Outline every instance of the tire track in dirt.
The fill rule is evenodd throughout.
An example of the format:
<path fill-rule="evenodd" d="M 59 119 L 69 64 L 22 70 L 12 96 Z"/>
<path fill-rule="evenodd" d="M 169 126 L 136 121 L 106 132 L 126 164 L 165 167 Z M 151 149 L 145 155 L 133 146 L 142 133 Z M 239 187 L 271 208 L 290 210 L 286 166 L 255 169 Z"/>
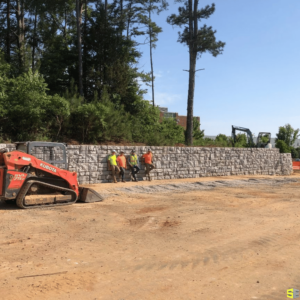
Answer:
<path fill-rule="evenodd" d="M 183 269 L 190 267 L 193 269 L 200 267 L 207 267 L 212 264 L 216 264 L 216 265 L 232 261 L 236 263 L 245 262 L 251 258 L 257 257 L 259 251 L 260 258 L 267 257 L 267 254 L 262 253 L 261 251 L 267 248 L 272 248 L 273 251 L 277 251 L 283 248 L 288 246 L 288 244 L 291 240 L 289 237 L 283 236 L 274 235 L 263 236 L 257 239 L 251 241 L 245 245 L 222 251 L 221 252 L 220 248 L 224 249 L 224 245 L 220 245 L 220 247 L 216 247 L 209 249 L 193 258 L 185 260 L 164 261 L 155 263 L 150 263 L 140 264 L 132 267 L 132 271 L 147 270 L 154 270 L 159 271 L 165 269 L 173 270 L 177 267 L 181 267 Z M 285 246 L 282 246 L 285 240 L 287 242 Z M 233 244 L 239 244 L 238 240 L 236 243 L 230 243 Z"/>
<path fill-rule="evenodd" d="M 77 271 L 73 270 L 64 274 L 52 275 L 51 277 L 47 276 L 43 276 L 34 278 L 25 278 L 17 279 L 14 283 L 15 286 L 23 287 L 14 292 L 10 291 L 9 293 L 6 293 L 5 290 L 1 293 L 1 299 L 10 300 L 37 299 L 44 299 L 45 295 L 54 297 L 74 291 L 74 289 L 82 289 L 90 292 L 93 288 L 95 280 L 94 272 Z"/>
<path fill-rule="evenodd" d="M 176 219 L 169 219 L 168 217 L 164 217 L 160 218 L 155 216 L 144 216 L 144 217 L 129 219 L 127 221 L 129 225 L 135 227 L 136 230 L 161 230 L 165 228 L 170 228 L 175 226 L 179 226 L 181 223 L 181 221 Z"/>

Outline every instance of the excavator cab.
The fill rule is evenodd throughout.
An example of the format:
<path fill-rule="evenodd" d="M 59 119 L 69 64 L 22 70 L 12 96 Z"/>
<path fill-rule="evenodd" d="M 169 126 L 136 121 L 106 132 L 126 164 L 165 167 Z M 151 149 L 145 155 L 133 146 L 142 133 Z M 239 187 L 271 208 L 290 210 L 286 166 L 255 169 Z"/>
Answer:
<path fill-rule="evenodd" d="M 264 148 L 269 144 L 271 143 L 271 133 L 267 132 L 260 132 L 258 135 L 257 140 L 257 144 L 256 142 L 257 148 Z"/>

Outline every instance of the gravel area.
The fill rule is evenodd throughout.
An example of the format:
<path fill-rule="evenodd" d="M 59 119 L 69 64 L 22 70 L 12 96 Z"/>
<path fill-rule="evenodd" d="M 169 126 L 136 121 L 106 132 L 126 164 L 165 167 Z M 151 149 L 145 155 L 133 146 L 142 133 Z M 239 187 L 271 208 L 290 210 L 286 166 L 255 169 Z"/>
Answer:
<path fill-rule="evenodd" d="M 144 194 L 161 193 L 167 193 L 171 191 L 175 191 L 182 192 L 196 190 L 210 190 L 219 187 L 246 187 L 256 185 L 270 185 L 272 186 L 298 182 L 299 179 L 285 177 L 283 178 L 274 178 L 258 179 L 236 180 L 227 180 L 205 181 L 201 181 L 190 183 L 163 184 L 143 186 L 139 185 L 127 187 L 118 188 L 117 190 L 121 192 L 130 193 L 140 193 Z"/>

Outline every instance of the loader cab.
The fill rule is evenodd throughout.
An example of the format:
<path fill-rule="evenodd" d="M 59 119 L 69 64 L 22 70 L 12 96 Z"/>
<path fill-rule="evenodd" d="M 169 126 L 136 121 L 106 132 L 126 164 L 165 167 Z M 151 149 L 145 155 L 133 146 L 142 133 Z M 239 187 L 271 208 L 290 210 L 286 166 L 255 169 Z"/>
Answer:
<path fill-rule="evenodd" d="M 66 151 L 66 144 L 62 143 L 44 142 L 33 142 L 27 141 L 29 142 L 16 142 L 16 150 L 32 155 L 48 163 L 56 166 L 62 169 L 68 170 L 68 167 Z"/>

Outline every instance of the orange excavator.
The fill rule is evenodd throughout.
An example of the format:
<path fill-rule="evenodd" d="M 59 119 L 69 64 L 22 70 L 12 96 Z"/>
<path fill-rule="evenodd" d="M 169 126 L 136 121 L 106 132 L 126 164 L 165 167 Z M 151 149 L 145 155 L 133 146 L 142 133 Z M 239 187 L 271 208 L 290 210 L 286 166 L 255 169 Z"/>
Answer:
<path fill-rule="evenodd" d="M 93 189 L 80 187 L 77 180 L 77 173 L 68 171 L 68 167 L 66 151 L 66 145 L 62 143 L 38 142 L 20 142 L 16 144 L 16 150 L 9 152 L 6 149 L 0 150 L 0 199 L 6 202 L 15 202 L 17 206 L 24 209 L 29 208 L 46 207 L 72 204 L 78 201 L 85 202 L 95 202 L 102 201 L 103 197 Z M 35 157 L 47 153 L 47 160 L 42 160 Z M 56 149 L 60 154 L 55 154 Z"/>

